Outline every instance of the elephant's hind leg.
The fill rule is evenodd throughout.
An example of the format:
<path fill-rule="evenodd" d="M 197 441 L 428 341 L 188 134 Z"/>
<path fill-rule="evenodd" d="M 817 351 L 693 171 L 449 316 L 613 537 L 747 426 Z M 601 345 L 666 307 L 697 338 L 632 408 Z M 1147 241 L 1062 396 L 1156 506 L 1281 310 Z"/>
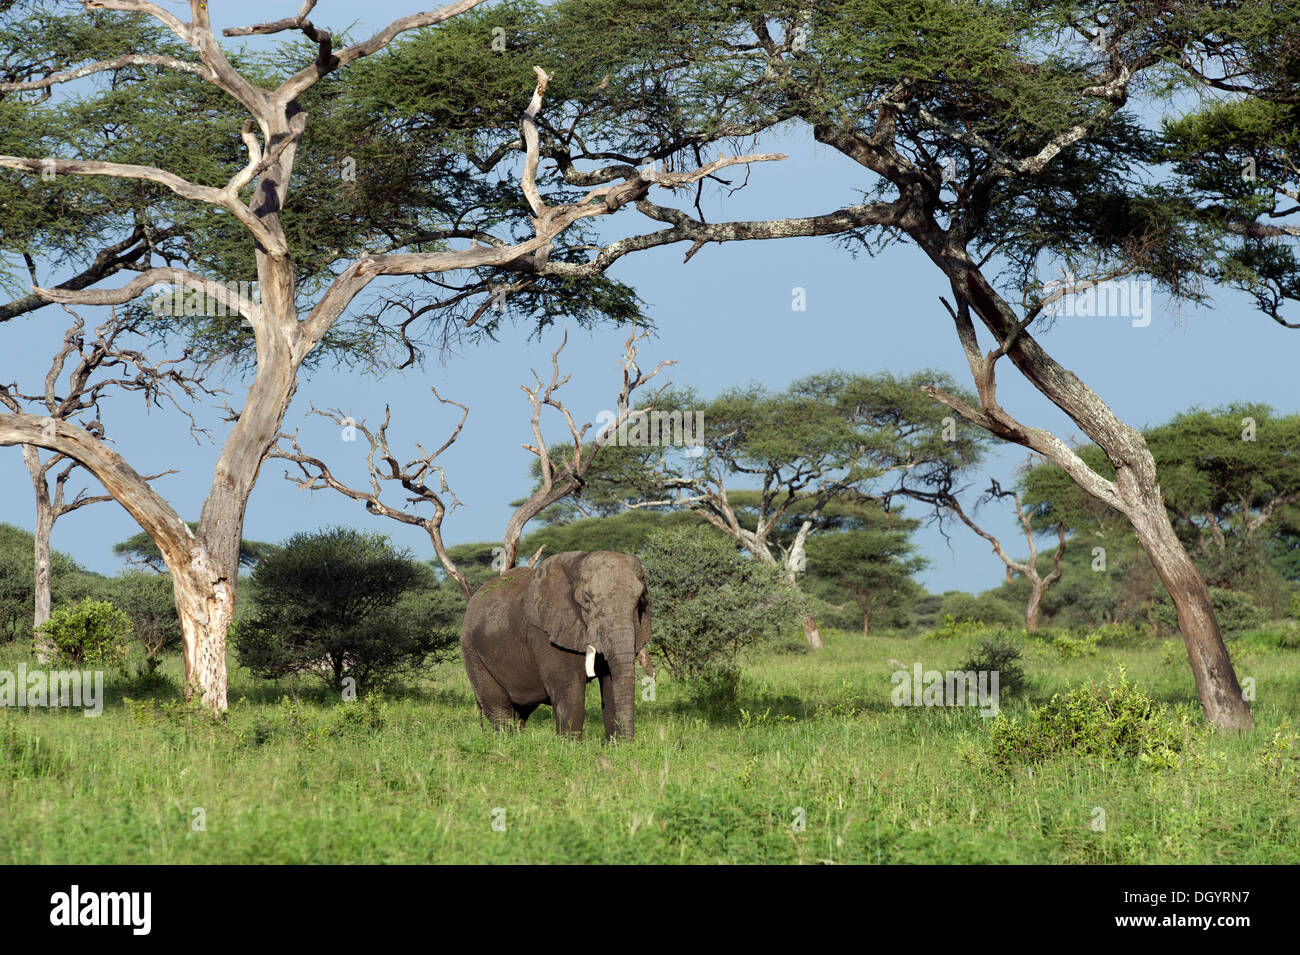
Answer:
<path fill-rule="evenodd" d="M 481 713 L 496 731 L 504 730 L 522 724 L 522 719 L 512 703 L 505 689 L 488 671 L 474 652 L 465 652 L 464 656 L 467 672 Z"/>

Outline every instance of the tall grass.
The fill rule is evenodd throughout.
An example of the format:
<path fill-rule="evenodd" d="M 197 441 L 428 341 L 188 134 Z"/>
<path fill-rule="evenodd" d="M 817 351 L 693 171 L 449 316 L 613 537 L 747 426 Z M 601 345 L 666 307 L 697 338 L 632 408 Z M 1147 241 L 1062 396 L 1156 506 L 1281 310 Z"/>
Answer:
<path fill-rule="evenodd" d="M 559 740 L 544 707 L 521 733 L 493 734 L 480 725 L 460 662 L 437 664 L 417 685 L 366 704 L 289 688 L 233 671 L 230 718 L 220 725 L 174 701 L 174 688 L 143 689 L 111 676 L 102 717 L 52 709 L 0 710 L 0 863 L 335 863 L 507 862 L 584 863 L 1276 863 L 1300 861 L 1300 748 L 1287 749 L 1300 716 L 1300 651 L 1258 637 L 1238 647 L 1238 673 L 1255 680 L 1257 730 L 1248 736 L 1211 735 L 1194 743 L 1194 759 L 1160 769 L 1133 758 L 1060 758 L 993 773 L 982 763 L 991 724 L 973 709 L 897 708 L 890 704 L 890 675 L 899 663 L 949 669 L 971 656 L 975 635 L 937 641 L 833 631 L 820 654 L 761 653 L 750 656 L 736 705 L 706 707 L 661 675 L 654 702 L 638 701 L 637 740 L 610 746 L 602 743 L 598 690 L 590 688 L 585 741 Z M 1158 643 L 1101 644 L 1092 655 L 1065 655 L 1049 641 L 1022 636 L 1027 694 L 1002 704 L 1013 721 L 1054 695 L 1124 669 L 1129 682 L 1175 713 L 1200 717 L 1186 660 Z M 16 669 L 27 648 L 0 649 L 0 669 Z"/>

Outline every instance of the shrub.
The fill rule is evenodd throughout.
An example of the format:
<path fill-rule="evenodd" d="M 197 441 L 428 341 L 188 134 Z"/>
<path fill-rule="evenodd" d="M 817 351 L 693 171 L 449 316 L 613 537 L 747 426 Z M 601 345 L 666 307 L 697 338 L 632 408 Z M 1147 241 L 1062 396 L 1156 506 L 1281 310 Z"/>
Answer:
<path fill-rule="evenodd" d="M 1000 768 L 1016 764 L 1038 763 L 1054 757 L 1067 756 L 1136 758 L 1156 769 L 1178 764 L 1194 735 L 1189 717 L 1176 718 L 1165 704 L 1159 704 L 1130 684 L 1121 670 L 1118 684 L 1110 677 L 1104 687 L 1094 682 L 1055 696 L 1046 705 L 1032 710 L 1024 721 L 1014 720 L 1001 713 L 990 726 L 987 757 Z"/>
<path fill-rule="evenodd" d="M 179 647 L 182 641 L 182 631 L 174 600 L 172 581 L 170 575 L 134 570 L 128 570 L 109 582 L 108 587 L 112 602 L 130 618 L 135 636 L 144 649 L 148 658 L 158 657 L 163 651 Z"/>
<path fill-rule="evenodd" d="M 963 592 L 952 592 L 944 596 L 939 612 L 946 617 L 950 616 L 959 622 L 967 621 L 988 624 L 994 627 L 1015 627 L 1024 625 L 1024 612 L 1008 603 L 989 594 L 978 596 Z"/>
<path fill-rule="evenodd" d="M 652 534 L 640 557 L 646 574 L 653 616 L 653 636 L 648 649 L 675 677 L 695 684 L 696 692 L 705 697 L 734 699 L 739 679 L 738 656 L 749 644 L 776 636 L 794 623 L 803 609 L 802 595 L 785 583 L 779 568 L 753 560 L 739 552 L 731 542 L 704 527 L 665 530 Z"/>
<path fill-rule="evenodd" d="M 992 628 L 987 624 L 979 621 L 965 620 L 958 620 L 949 614 L 944 616 L 942 625 L 927 634 L 927 638 L 941 640 L 981 636 L 989 633 Z"/>
<path fill-rule="evenodd" d="M 120 663 L 128 651 L 128 640 L 131 635 L 131 624 L 126 614 L 109 602 L 86 598 L 77 604 L 56 610 L 41 628 L 41 633 L 53 642 L 58 661 L 76 665 L 111 667 Z"/>
<path fill-rule="evenodd" d="M 1093 656 L 1097 654 L 1101 638 L 1101 634 L 1095 633 L 1084 633 L 1077 637 L 1065 634 L 1061 634 L 1055 637 L 1051 644 L 1063 659 L 1072 659 L 1084 656 Z"/>
<path fill-rule="evenodd" d="M 974 671 L 999 672 L 999 694 L 1013 695 L 1023 691 L 1025 684 L 1025 673 L 1019 662 L 1022 658 L 1022 652 L 1016 645 L 1008 640 L 995 637 L 981 639 L 975 648 L 974 655 L 957 667 L 958 671 L 965 672 Z"/>
<path fill-rule="evenodd" d="M 447 623 L 443 599 L 432 593 L 436 587 L 430 571 L 391 546 L 385 536 L 336 527 L 314 534 L 296 534 L 283 548 L 260 559 L 252 576 L 255 613 L 232 628 L 231 639 L 241 662 L 255 674 L 270 679 L 301 673 L 316 675 L 338 691 L 349 677 L 361 688 L 421 664 L 430 654 L 453 644 L 457 636 Z"/>

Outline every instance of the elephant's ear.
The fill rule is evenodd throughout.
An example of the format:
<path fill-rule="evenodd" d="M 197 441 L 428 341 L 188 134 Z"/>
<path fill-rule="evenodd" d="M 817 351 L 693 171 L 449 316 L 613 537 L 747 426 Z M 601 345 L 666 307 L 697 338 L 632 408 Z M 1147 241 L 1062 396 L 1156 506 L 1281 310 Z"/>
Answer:
<path fill-rule="evenodd" d="M 585 652 L 589 639 L 580 609 L 574 598 L 578 567 L 582 559 L 587 555 L 583 552 L 566 552 L 550 557 L 533 570 L 526 605 L 529 622 L 543 630 L 554 645 L 578 652 Z"/>

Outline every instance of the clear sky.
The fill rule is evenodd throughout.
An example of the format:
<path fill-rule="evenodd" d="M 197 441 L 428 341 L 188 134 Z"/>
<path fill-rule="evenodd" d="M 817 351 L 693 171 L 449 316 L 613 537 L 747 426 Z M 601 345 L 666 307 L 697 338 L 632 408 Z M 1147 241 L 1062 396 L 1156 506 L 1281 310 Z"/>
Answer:
<path fill-rule="evenodd" d="M 777 390 L 799 376 L 830 368 L 866 373 L 941 368 L 969 386 L 969 375 L 948 316 L 937 298 L 948 289 L 939 271 L 910 246 L 894 246 L 876 258 L 854 257 L 825 238 L 707 246 L 683 265 L 684 244 L 624 258 L 611 273 L 639 290 L 659 336 L 641 344 L 643 364 L 677 358 L 669 379 L 708 394 L 752 379 Z M 365 444 L 344 442 L 338 427 L 306 414 L 311 403 L 377 424 L 391 404 L 393 449 L 440 444 L 458 419 L 434 401 L 429 386 L 471 408 L 464 434 L 444 458 L 449 482 L 464 505 L 447 517 L 443 531 L 449 543 L 499 539 L 511 510 L 507 504 L 529 489 L 528 405 L 519 385 L 532 381 L 530 367 L 545 375 L 561 329 L 530 339 L 530 329 L 514 326 L 493 342 L 381 380 L 324 368 L 304 380 L 288 413 L 286 430 L 300 429 L 303 449 L 330 462 L 345 480 L 363 482 Z M 1045 347 L 1099 393 L 1129 424 L 1156 424 L 1193 405 L 1209 407 L 1237 400 L 1263 401 L 1286 413 L 1298 411 L 1294 374 L 1300 338 L 1254 312 L 1245 297 L 1223 291 L 1212 307 L 1170 313 L 1158 292 L 1153 320 L 1143 329 L 1120 317 L 1062 319 L 1040 338 Z M 849 161 L 793 128 L 760 143 L 758 149 L 787 151 L 788 161 L 753 166 L 749 187 L 725 200 L 715 192 L 703 207 L 711 220 L 823 213 L 857 200 L 867 181 Z M 102 418 L 117 447 L 142 474 L 177 468 L 155 486 L 188 519 L 198 519 L 219 445 L 193 442 L 182 417 L 168 410 L 143 414 L 139 397 L 122 395 L 107 400 Z M 245 537 L 271 541 L 328 524 L 343 523 L 380 530 L 425 559 L 434 556 L 424 532 L 367 514 L 361 506 L 327 490 L 309 494 L 284 479 L 285 462 L 270 461 L 249 501 Z M 589 333 L 571 325 L 561 367 L 574 377 L 560 394 L 581 422 L 612 406 L 622 377 L 618 360 L 625 334 L 609 327 Z M 1005 571 L 986 543 L 956 524 L 949 544 L 931 527 L 916 538 L 930 564 L 920 579 L 931 591 L 986 589 L 1002 581 Z M 57 524 L 53 545 L 93 569 L 112 574 L 122 566 L 111 546 L 139 529 L 121 507 L 111 502 L 78 511 Z M 68 316 L 53 306 L 0 327 L 0 378 L 33 388 L 43 375 Z M 1071 422 L 1006 365 L 998 389 L 1004 406 L 1026 424 L 1052 428 L 1064 438 L 1079 436 Z M 352 31 L 361 35 L 423 7 L 414 0 L 374 0 L 364 5 L 322 0 L 312 17 L 319 25 L 337 27 L 360 15 Z M 0 520 L 29 528 L 35 524 L 32 492 L 18 448 L 0 449 Z M 294 15 L 299 0 L 218 0 L 213 6 L 214 29 Z M 1015 554 L 1025 552 L 1009 509 L 992 504 L 979 515 Z M 989 460 L 988 474 L 1008 482 L 1028 452 L 1004 445 Z M 627 208 L 609 226 L 610 234 L 660 227 Z M 219 442 L 227 432 L 215 408 L 199 411 Z M 806 289 L 807 311 L 792 311 L 792 289 Z M 236 408 L 247 383 L 224 381 Z M 552 441 L 565 434 L 557 415 L 545 430 Z M 66 276 L 41 273 L 48 285 Z M 988 483 L 977 476 L 971 495 Z"/>

